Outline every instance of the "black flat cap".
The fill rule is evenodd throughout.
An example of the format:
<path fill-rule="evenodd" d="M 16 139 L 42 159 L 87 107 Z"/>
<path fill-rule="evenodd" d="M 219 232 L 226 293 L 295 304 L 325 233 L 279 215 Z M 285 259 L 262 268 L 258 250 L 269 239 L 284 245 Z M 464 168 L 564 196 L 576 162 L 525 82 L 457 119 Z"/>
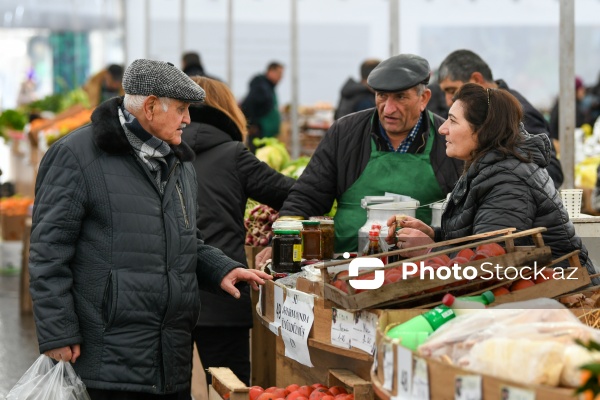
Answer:
<path fill-rule="evenodd" d="M 411 54 L 401 54 L 389 58 L 381 62 L 377 67 L 372 70 L 367 79 L 367 83 L 373 90 L 383 92 L 396 92 L 405 90 L 413 87 L 421 83 L 428 84 L 430 75 L 430 70 L 429 63 L 423 58 L 419 56 Z"/>
<path fill-rule="evenodd" d="M 130 64 L 124 72 L 122 84 L 126 94 L 135 95 L 165 97 L 191 103 L 203 102 L 205 98 L 205 93 L 203 89 L 186 75 L 184 72 L 170 63 L 166 62 L 144 59 L 137 59 Z"/>

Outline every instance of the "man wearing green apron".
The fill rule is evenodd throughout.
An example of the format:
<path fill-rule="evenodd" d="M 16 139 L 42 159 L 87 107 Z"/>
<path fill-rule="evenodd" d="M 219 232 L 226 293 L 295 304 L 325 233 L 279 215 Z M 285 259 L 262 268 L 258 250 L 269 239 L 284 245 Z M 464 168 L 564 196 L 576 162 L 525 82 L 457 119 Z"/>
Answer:
<path fill-rule="evenodd" d="M 338 206 L 335 218 L 336 252 L 357 252 L 358 230 L 366 221 L 366 211 L 360 207 L 360 200 L 366 196 L 379 196 L 389 192 L 411 196 L 424 205 L 444 198 L 452 189 L 462 172 L 463 162 L 446 156 L 445 138 L 438 133 L 438 129 L 445 120 L 425 109 L 432 94 L 427 87 L 430 71 L 428 62 L 420 56 L 409 54 L 400 54 L 383 61 L 370 73 L 366 83 L 375 91 L 376 107 L 348 115 L 336 121 L 330 128 L 313 155 L 309 164 L 291 191 L 279 215 L 317 216 L 328 212 L 336 199 Z M 424 207 L 417 212 L 417 217 L 428 223 L 431 217 L 429 208 Z M 268 250 L 258 255 L 256 262 L 264 261 L 270 254 Z"/>
<path fill-rule="evenodd" d="M 266 73 L 255 76 L 250 82 L 248 94 L 241 104 L 241 108 L 249 123 L 248 136 L 248 145 L 250 150 L 254 152 L 255 148 L 252 142 L 254 138 L 273 137 L 279 134 L 281 118 L 277 98 L 275 91 L 275 87 L 282 78 L 284 66 L 277 62 L 273 62 L 268 65 Z"/>

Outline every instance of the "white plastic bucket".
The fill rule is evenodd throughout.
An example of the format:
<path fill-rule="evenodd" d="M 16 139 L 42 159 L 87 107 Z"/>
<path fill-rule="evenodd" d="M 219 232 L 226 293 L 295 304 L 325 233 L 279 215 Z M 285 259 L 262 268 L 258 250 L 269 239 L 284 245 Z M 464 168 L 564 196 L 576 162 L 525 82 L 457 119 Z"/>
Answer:
<path fill-rule="evenodd" d="M 432 209 L 432 213 L 431 226 L 434 227 L 441 227 L 441 221 L 443 210 L 443 202 L 439 202 L 431 204 L 428 206 Z"/>

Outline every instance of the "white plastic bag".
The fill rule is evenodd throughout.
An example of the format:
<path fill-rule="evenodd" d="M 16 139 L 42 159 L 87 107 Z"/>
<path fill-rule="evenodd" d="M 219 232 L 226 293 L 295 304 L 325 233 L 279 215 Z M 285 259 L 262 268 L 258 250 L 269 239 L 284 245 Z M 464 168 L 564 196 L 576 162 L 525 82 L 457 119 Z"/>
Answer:
<path fill-rule="evenodd" d="M 40 355 L 34 363 L 25 373 L 7 395 L 6 400 L 90 400 L 84 384 L 68 362 L 61 361 L 54 365 L 52 359 L 44 355 Z"/>

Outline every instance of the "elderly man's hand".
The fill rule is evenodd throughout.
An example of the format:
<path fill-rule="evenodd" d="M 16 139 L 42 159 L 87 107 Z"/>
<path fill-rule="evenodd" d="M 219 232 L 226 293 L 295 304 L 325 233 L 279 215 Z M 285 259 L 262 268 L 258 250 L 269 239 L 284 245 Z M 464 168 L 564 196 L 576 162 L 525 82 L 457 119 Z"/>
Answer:
<path fill-rule="evenodd" d="M 246 281 L 254 290 L 258 290 L 258 285 L 264 284 L 264 279 L 271 280 L 272 278 L 269 274 L 255 269 L 246 269 L 240 267 L 232 270 L 225 276 L 221 282 L 220 287 L 225 291 L 237 299 L 240 299 L 240 292 L 234 285 L 239 282 Z"/>
<path fill-rule="evenodd" d="M 64 361 L 66 362 L 71 361 L 71 363 L 75 363 L 76 359 L 80 356 L 81 352 L 80 351 L 80 344 L 75 344 L 73 345 L 54 349 L 44 352 L 44 356 L 45 355 L 57 361 Z"/>

